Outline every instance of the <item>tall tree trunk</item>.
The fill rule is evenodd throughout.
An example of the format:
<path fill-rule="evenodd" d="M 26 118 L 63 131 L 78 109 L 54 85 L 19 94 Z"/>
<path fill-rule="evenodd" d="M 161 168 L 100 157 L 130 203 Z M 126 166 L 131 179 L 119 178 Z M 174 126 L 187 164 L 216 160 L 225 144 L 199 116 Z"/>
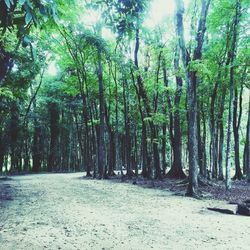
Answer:
<path fill-rule="evenodd" d="M 103 76 L 103 72 L 101 59 L 101 48 L 99 47 L 97 48 L 98 58 L 98 73 L 99 93 L 99 118 L 100 120 L 98 138 L 98 170 L 99 178 L 103 178 L 105 174 L 104 171 L 104 160 L 105 156 L 104 143 L 104 115 L 105 117 L 104 108 L 104 91 Z"/>
<path fill-rule="evenodd" d="M 134 174 L 131 168 L 131 142 L 130 127 L 129 108 L 128 86 L 127 80 L 124 79 L 123 82 L 123 96 L 124 110 L 124 114 L 125 132 L 125 156 L 126 168 L 127 172 L 126 175 L 130 177 L 132 177 Z"/>
<path fill-rule="evenodd" d="M 233 179 L 237 179 L 240 180 L 244 177 L 243 176 L 240 165 L 240 160 L 239 143 L 239 129 L 241 120 L 242 108 L 242 97 L 243 87 L 241 88 L 240 97 L 239 95 L 240 101 L 240 106 L 239 117 L 238 114 L 238 90 L 236 85 L 234 93 L 233 112 L 233 125 L 234 143 L 235 161 L 235 174 Z M 238 115 L 238 119 L 237 117 Z"/>
<path fill-rule="evenodd" d="M 138 100 L 138 104 L 140 115 L 142 125 L 141 142 L 142 160 L 142 173 L 141 173 L 144 178 L 150 178 L 151 171 L 151 167 L 148 153 L 147 136 L 147 128 L 145 120 L 144 122 L 145 113 L 143 110 L 141 98 L 139 91 L 139 89 L 135 81 L 135 76 L 134 78 L 133 70 L 131 70 L 131 74 L 132 80 L 134 85 Z"/>
<path fill-rule="evenodd" d="M 151 140 L 153 151 L 153 159 L 155 174 L 155 178 L 157 179 L 161 179 L 162 177 L 161 169 L 160 164 L 160 159 L 158 145 L 158 138 L 157 129 L 155 125 L 154 125 L 152 120 L 148 123 L 150 124 L 151 134 Z M 146 91 L 144 87 L 143 80 L 141 75 L 138 75 L 137 80 L 138 91 L 141 98 L 143 102 L 145 111 L 148 117 L 152 118 L 152 114 L 151 109 Z M 137 69 L 139 69 L 138 60 L 138 53 L 140 45 L 139 38 L 139 30 L 137 27 L 136 32 L 136 41 L 134 55 L 134 63 Z"/>
<path fill-rule="evenodd" d="M 210 113 L 210 133 L 211 139 L 210 150 L 211 168 L 212 172 L 212 176 L 213 178 L 217 178 L 218 169 L 217 166 L 217 147 L 216 140 L 218 135 L 216 133 L 216 128 L 215 123 L 216 125 L 215 112 L 215 103 L 219 85 L 220 75 L 221 71 L 219 71 L 218 78 L 215 83 L 215 85 L 211 96 Z"/>
<path fill-rule="evenodd" d="M 98 147 L 98 137 L 96 132 L 97 132 L 96 126 L 94 124 L 94 118 L 92 105 L 90 105 L 89 111 L 91 124 L 92 140 L 92 156 L 91 158 L 93 166 L 93 178 L 96 178 L 97 176 L 97 169 L 98 159 L 97 155 Z"/>
<path fill-rule="evenodd" d="M 219 174 L 218 178 L 219 180 L 223 180 L 224 179 L 223 168 L 223 163 L 224 145 L 224 126 L 223 117 L 225 102 L 226 92 L 226 88 L 224 85 L 222 88 L 222 93 L 220 98 L 219 109 L 218 117 L 217 122 L 218 123 L 217 126 L 219 130 L 219 139 L 218 158 L 218 164 Z"/>
<path fill-rule="evenodd" d="M 200 103 L 201 102 L 197 101 L 197 138 L 198 154 L 198 160 L 199 172 L 202 176 L 202 169 L 203 171 L 202 166 L 202 144 L 201 127 L 201 117 L 200 113 L 201 113 L 200 107 Z"/>
<path fill-rule="evenodd" d="M 189 71 L 189 62 L 192 60 L 186 48 L 184 36 L 183 18 L 184 8 L 183 0 L 176 0 L 177 5 L 176 18 L 177 32 L 179 39 L 179 44 L 182 54 L 182 58 L 185 71 L 186 80 L 187 84 L 188 106 L 188 137 L 189 159 L 189 183 L 187 191 L 187 195 L 193 196 L 196 195 L 197 190 L 198 186 L 198 151 L 197 128 L 197 98 L 196 94 L 197 80 L 197 76 L 195 71 Z M 203 0 L 202 3 L 201 15 L 199 21 L 196 39 L 196 45 L 193 57 L 193 61 L 202 59 L 202 49 L 206 27 L 206 19 L 210 2 L 210 0 Z"/>
<path fill-rule="evenodd" d="M 118 112 L 118 88 L 117 75 L 116 64 L 113 72 L 112 65 L 110 62 L 110 71 L 114 81 L 115 85 L 115 128 L 113 132 L 112 130 L 113 135 L 112 137 L 113 143 L 114 144 L 109 146 L 113 148 L 109 150 L 113 152 L 113 173 L 109 173 L 109 174 L 114 175 L 114 169 L 118 169 L 118 167 L 117 165 L 119 156 L 118 151 L 118 129 L 119 125 Z"/>
<path fill-rule="evenodd" d="M 147 143 L 147 130 L 146 125 L 144 121 L 142 121 L 142 137 L 141 141 L 142 145 L 142 176 L 149 179 L 151 171 L 151 167 L 150 165 L 148 152 Z"/>
<path fill-rule="evenodd" d="M 58 155 L 59 133 L 59 111 L 57 103 L 52 102 L 48 104 L 50 105 L 49 106 L 50 126 L 50 150 L 49 155 L 48 164 L 47 168 L 49 172 L 56 171 L 58 170 L 59 166 L 58 167 L 59 162 Z"/>
<path fill-rule="evenodd" d="M 234 60 L 236 56 L 237 33 L 237 28 L 239 20 L 239 0 L 236 0 L 235 13 L 233 28 L 232 33 L 232 40 L 231 49 L 229 55 L 230 63 L 230 67 L 229 94 L 229 103 L 228 120 L 227 137 L 226 158 L 226 188 L 228 191 L 231 187 L 231 177 L 230 173 L 231 161 L 231 139 L 232 127 L 233 109 L 234 79 Z"/>
<path fill-rule="evenodd" d="M 11 114 L 10 129 L 9 134 L 10 132 L 10 137 L 11 161 L 11 165 L 10 172 L 18 171 L 20 170 L 19 168 L 18 149 L 19 151 L 18 144 L 18 139 L 20 131 L 19 130 L 19 122 L 18 111 L 19 113 L 18 104 L 15 102 L 14 101 L 11 105 Z"/>
<path fill-rule="evenodd" d="M 166 132 L 167 127 L 165 121 L 162 127 L 162 137 L 163 135 L 162 142 L 162 164 L 163 176 L 167 175 L 166 174 L 167 165 L 166 158 Z"/>
<path fill-rule="evenodd" d="M 181 134 L 180 113 L 180 105 L 182 90 L 183 82 L 181 77 L 177 75 L 176 78 L 176 88 L 174 104 L 175 104 L 174 119 L 174 125 L 173 146 L 173 163 L 171 168 L 167 175 L 167 177 L 173 178 L 177 178 L 181 179 L 186 178 L 186 176 L 182 168 L 182 147 Z M 174 66 L 176 71 L 178 71 L 180 66 L 179 67 L 180 53 L 180 49 L 179 45 L 177 45 L 176 50 L 174 62 Z"/>
<path fill-rule="evenodd" d="M 37 172 L 41 171 L 41 150 L 41 145 L 40 141 L 41 137 L 41 127 L 39 123 L 38 122 L 38 118 L 35 114 L 34 121 L 34 125 L 33 123 L 34 128 L 33 137 L 32 158 L 33 162 L 32 171 L 37 173 Z M 36 115 L 37 110 L 36 109 L 36 97 L 35 97 L 32 103 L 33 103 L 33 111 Z M 32 85 L 31 86 L 31 91 L 33 97 L 34 95 Z"/>
<path fill-rule="evenodd" d="M 88 134 L 89 136 L 90 131 L 88 123 L 89 121 L 89 116 L 87 100 L 87 95 L 86 97 L 84 86 L 84 81 L 86 85 L 86 90 L 87 88 L 87 76 L 84 68 L 82 71 L 83 71 L 80 76 L 80 72 L 78 72 L 78 78 L 82 100 L 83 106 L 83 120 L 85 127 L 85 142 L 86 146 L 85 147 L 85 151 L 82 150 L 82 156 L 84 152 L 84 154 L 86 171 L 86 175 L 87 177 L 91 177 L 92 176 L 90 172 L 91 170 L 90 148 L 90 142 Z"/>
<path fill-rule="evenodd" d="M 42 135 L 41 134 L 41 128 L 39 124 L 38 123 L 37 118 L 35 118 L 34 123 L 34 128 L 33 143 L 33 147 L 32 154 L 33 164 L 32 171 L 38 173 L 40 170 L 41 172 L 41 160 L 42 162 L 41 155 L 41 149 L 40 140 Z"/>
<path fill-rule="evenodd" d="M 207 147 L 206 143 L 207 139 L 206 133 L 207 135 L 206 129 L 207 131 L 206 126 L 206 120 L 205 113 L 202 107 L 201 111 L 203 124 L 203 128 L 202 145 L 202 165 L 200 174 L 204 177 L 207 177 Z"/>
<path fill-rule="evenodd" d="M 249 102 L 248 113 L 248 117 L 246 133 L 246 140 L 244 150 L 244 164 L 246 169 L 247 175 L 247 179 L 250 184 L 250 95 L 249 97 Z"/>
<path fill-rule="evenodd" d="M 115 136 L 112 125 L 111 124 L 110 119 L 110 115 L 106 103 L 105 105 L 105 116 L 107 127 L 108 132 L 109 136 L 109 151 L 108 172 L 108 176 L 113 176 L 115 175 L 114 171 L 115 163 L 116 152 L 115 147 Z"/>

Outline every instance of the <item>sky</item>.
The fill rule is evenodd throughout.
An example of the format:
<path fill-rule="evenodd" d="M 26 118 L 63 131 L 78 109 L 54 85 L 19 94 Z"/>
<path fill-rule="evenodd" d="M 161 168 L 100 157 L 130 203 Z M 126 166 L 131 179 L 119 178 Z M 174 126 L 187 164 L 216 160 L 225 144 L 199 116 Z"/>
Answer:
<path fill-rule="evenodd" d="M 175 12 L 175 0 L 152 0 L 150 5 L 149 16 L 149 17 L 145 19 L 144 24 L 146 26 L 149 28 L 153 28 L 158 25 L 168 16 L 173 16 Z"/>
<path fill-rule="evenodd" d="M 52 61 L 51 63 L 50 61 L 47 71 L 50 76 L 56 76 L 57 74 L 57 67 L 55 61 Z"/>
<path fill-rule="evenodd" d="M 151 0 L 150 3 L 151 1 L 149 8 L 149 17 L 147 18 L 146 19 L 144 23 L 147 27 L 152 28 L 157 25 L 161 23 L 165 17 L 169 16 L 173 16 L 175 12 L 175 0 Z M 97 20 L 101 18 L 101 14 L 96 11 L 91 10 L 93 11 L 89 11 L 86 13 L 87 14 L 82 16 L 82 21 L 88 25 L 91 26 L 95 24 Z M 191 0 L 184 0 L 184 3 L 186 7 L 190 1 Z"/>

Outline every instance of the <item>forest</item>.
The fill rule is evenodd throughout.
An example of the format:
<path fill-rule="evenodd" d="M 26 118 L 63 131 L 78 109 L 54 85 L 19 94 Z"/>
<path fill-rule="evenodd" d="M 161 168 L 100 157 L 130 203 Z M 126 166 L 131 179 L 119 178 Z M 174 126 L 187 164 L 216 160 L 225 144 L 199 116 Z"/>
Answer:
<path fill-rule="evenodd" d="M 225 180 L 227 190 L 231 185 L 231 180 L 250 179 L 249 146 L 250 127 L 249 62 L 249 2 L 244 0 L 213 0 L 175 1 L 175 12 L 164 16 L 158 23 L 153 20 L 157 13 L 150 13 L 152 1 L 141 0 L 87 1 L 15 1 L 5 0 L 1 2 L 0 79 L 0 103 L 1 107 L 0 124 L 0 172 L 17 173 L 39 172 L 43 171 L 58 172 L 86 171 L 86 175 L 96 178 L 107 178 L 115 175 L 115 170 L 119 170 L 129 177 L 140 175 L 148 179 L 179 178 L 184 179 L 189 176 L 188 194 L 193 196 L 197 192 L 199 176 L 210 179 Z"/>
<path fill-rule="evenodd" d="M 26 226 L 20 230 L 30 236 L 28 243 L 18 243 L 20 249 L 191 249 L 192 240 L 178 241 L 172 246 L 163 228 L 189 225 L 204 242 L 198 247 L 205 249 L 205 241 L 211 245 L 214 239 L 223 241 L 232 249 L 247 249 L 247 235 L 242 234 L 243 240 L 233 238 L 243 226 L 246 232 L 250 229 L 247 221 L 234 216 L 228 223 L 226 218 L 219 217 L 221 234 L 214 235 L 215 222 L 210 225 L 200 223 L 203 212 L 212 221 L 216 219 L 211 211 L 203 210 L 204 206 L 221 205 L 220 201 L 196 203 L 193 199 L 174 197 L 164 191 L 165 185 L 173 191 L 181 190 L 183 195 L 202 199 L 204 189 L 214 190 L 218 198 L 235 204 L 239 201 L 245 202 L 243 214 L 250 215 L 250 82 L 249 74 L 250 56 L 249 42 L 250 38 L 250 2 L 245 0 L 49 0 L 0 0 L 0 190 L 0 249 L 16 249 L 8 230 L 18 230 L 18 225 L 19 213 L 27 213 Z M 52 244 L 42 242 L 41 232 L 50 231 L 52 236 L 62 234 L 46 228 L 50 220 L 43 221 L 43 214 L 59 214 L 66 238 Z M 74 248 L 71 242 L 64 242 L 65 246 L 61 248 L 62 240 L 66 240 L 74 230 L 77 235 L 83 229 L 76 223 L 81 215 L 89 226 L 102 241 L 96 241 L 94 235 Z M 132 224 L 131 210 L 146 216 L 139 222 L 151 232 L 143 232 L 144 240 L 139 240 L 135 227 L 140 217 L 135 217 Z M 123 220 L 126 227 L 131 219 L 128 231 L 111 230 L 111 221 L 106 220 L 102 213 L 117 220 Z M 157 217 L 167 206 L 170 220 Z M 41 236 L 29 227 L 32 215 Z M 184 224 L 180 222 L 184 207 L 190 220 Z M 191 237 L 198 245 L 199 239 L 189 233 L 188 226 L 183 231 L 186 237 Z M 200 233 L 198 227 L 208 230 L 210 239 Z M 135 199 L 140 204 L 149 204 L 145 209 L 132 203 Z M 158 229 L 162 236 L 150 241 Z M 137 189 L 146 184 L 157 189 Z M 31 207 L 40 201 L 41 211 Z M 107 231 L 100 233 L 101 225 L 107 225 Z M 86 212 L 82 214 L 79 204 L 84 204 Z M 12 222 L 4 217 L 7 213 L 14 218 Z M 236 222 L 231 234 L 228 225 Z M 170 243 L 169 248 L 163 247 L 163 240 Z M 121 186 L 121 181 L 136 185 Z M 155 217 L 151 225 L 148 213 Z M 169 204 L 174 204 L 179 210 L 175 211 Z M 103 206 L 103 211 L 98 211 L 98 205 Z M 217 244 L 214 249 L 225 249 Z M 95 222 L 96 215 L 99 219 L 101 224 Z M 197 212 L 199 203 L 201 207 L 201 213 Z M 13 231 L 19 239 L 21 234 Z M 65 211 L 62 206 L 70 206 Z M 112 233 L 118 238 L 110 238 Z M 131 237 L 132 246 L 127 240 Z M 65 215 L 70 209 L 71 215 Z M 112 232 L 108 237 L 105 232 Z"/>

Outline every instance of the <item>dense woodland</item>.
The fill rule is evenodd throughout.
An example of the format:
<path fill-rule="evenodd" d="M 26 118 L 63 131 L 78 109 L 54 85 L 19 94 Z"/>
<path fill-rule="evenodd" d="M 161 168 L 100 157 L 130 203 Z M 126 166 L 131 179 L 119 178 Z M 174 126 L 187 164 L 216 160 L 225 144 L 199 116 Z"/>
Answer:
<path fill-rule="evenodd" d="M 230 188 L 232 180 L 250 179 L 250 121 L 249 48 L 249 0 L 175 0 L 175 13 L 165 17 L 164 21 L 154 27 L 148 27 L 146 20 L 151 17 L 151 5 L 153 1 L 141 0 L 95 0 L 91 1 L 61 0 L 40 1 L 34 0 L 0 0 L 0 172 L 21 173 L 46 171 L 51 172 L 86 171 L 87 176 L 98 178 L 108 178 L 118 173 L 131 177 L 140 175 L 145 178 L 161 180 L 166 177 L 184 179 L 188 177 L 189 183 L 187 194 L 196 196 L 199 180 L 212 179 L 225 180 L 226 188 Z M 168 1 L 165 1 L 164 9 L 168 10 Z M 55 71 L 52 75 L 49 69 L 54 67 Z"/>

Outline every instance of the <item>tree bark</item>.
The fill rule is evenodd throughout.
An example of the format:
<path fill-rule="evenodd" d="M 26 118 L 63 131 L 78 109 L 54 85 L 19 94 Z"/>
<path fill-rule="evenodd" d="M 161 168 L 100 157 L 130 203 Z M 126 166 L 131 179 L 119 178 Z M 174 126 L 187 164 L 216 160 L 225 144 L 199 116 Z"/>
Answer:
<path fill-rule="evenodd" d="M 50 150 L 48 162 L 48 167 L 47 165 L 48 172 L 57 171 L 59 162 L 58 157 L 58 153 L 59 133 L 59 112 L 57 103 L 53 102 L 52 101 L 49 105 L 50 125 Z"/>
<path fill-rule="evenodd" d="M 246 133 L 246 139 L 244 151 L 244 164 L 247 171 L 246 170 L 247 174 L 247 180 L 250 184 L 250 97 L 249 95 L 249 100 L 248 115 L 248 119 Z"/>
<path fill-rule="evenodd" d="M 11 165 L 10 172 L 19 171 L 20 169 L 18 155 L 19 147 L 18 143 L 19 133 L 20 135 L 19 119 L 18 115 L 19 111 L 18 105 L 16 101 L 14 101 L 11 105 L 11 112 L 10 129 L 9 134 L 10 132 L 10 145 L 11 155 L 10 153 L 11 161 Z"/>
<path fill-rule="evenodd" d="M 100 122 L 99 126 L 98 143 L 98 170 L 99 178 L 103 178 L 105 174 L 104 171 L 104 159 L 105 155 L 104 146 L 104 115 L 105 117 L 104 108 L 104 93 L 103 76 L 103 72 L 101 58 L 101 48 L 99 47 L 97 48 L 98 60 L 98 73 L 99 93 L 99 116 Z"/>
<path fill-rule="evenodd" d="M 241 88 L 241 92 L 239 97 L 240 99 L 240 106 L 239 117 L 238 114 L 238 90 L 236 85 L 234 93 L 233 112 L 233 125 L 234 143 L 235 161 L 235 174 L 233 178 L 235 181 L 236 179 L 240 180 L 244 177 L 243 176 L 240 165 L 240 160 L 239 143 L 239 129 L 241 120 L 242 108 L 242 95 L 243 87 Z"/>
<path fill-rule="evenodd" d="M 237 33 L 237 28 L 239 20 L 239 0 L 236 0 L 235 13 L 232 35 L 232 40 L 231 49 L 229 54 L 230 64 L 230 70 L 229 91 L 229 102 L 228 121 L 227 136 L 226 157 L 226 188 L 228 191 L 231 187 L 231 177 L 230 173 L 231 163 L 231 142 L 232 124 L 233 110 L 234 80 L 234 60 L 236 56 Z"/>
<path fill-rule="evenodd" d="M 130 177 L 132 177 L 134 174 L 131 168 L 131 141 L 130 128 L 129 109 L 128 85 L 127 80 L 124 79 L 123 82 L 123 96 L 124 110 L 124 114 L 125 132 L 125 156 L 126 168 L 127 172 L 126 175 Z"/>
<path fill-rule="evenodd" d="M 174 104 L 175 105 L 174 118 L 174 134 L 172 139 L 173 153 L 173 162 L 172 166 L 170 170 L 167 174 L 167 177 L 181 179 L 187 178 L 182 168 L 182 145 L 181 134 L 180 113 L 180 103 L 182 91 L 183 82 L 181 77 L 177 75 L 176 76 L 176 88 Z M 179 71 L 180 49 L 179 45 L 177 45 L 176 50 L 174 62 L 174 66 L 177 73 Z"/>

